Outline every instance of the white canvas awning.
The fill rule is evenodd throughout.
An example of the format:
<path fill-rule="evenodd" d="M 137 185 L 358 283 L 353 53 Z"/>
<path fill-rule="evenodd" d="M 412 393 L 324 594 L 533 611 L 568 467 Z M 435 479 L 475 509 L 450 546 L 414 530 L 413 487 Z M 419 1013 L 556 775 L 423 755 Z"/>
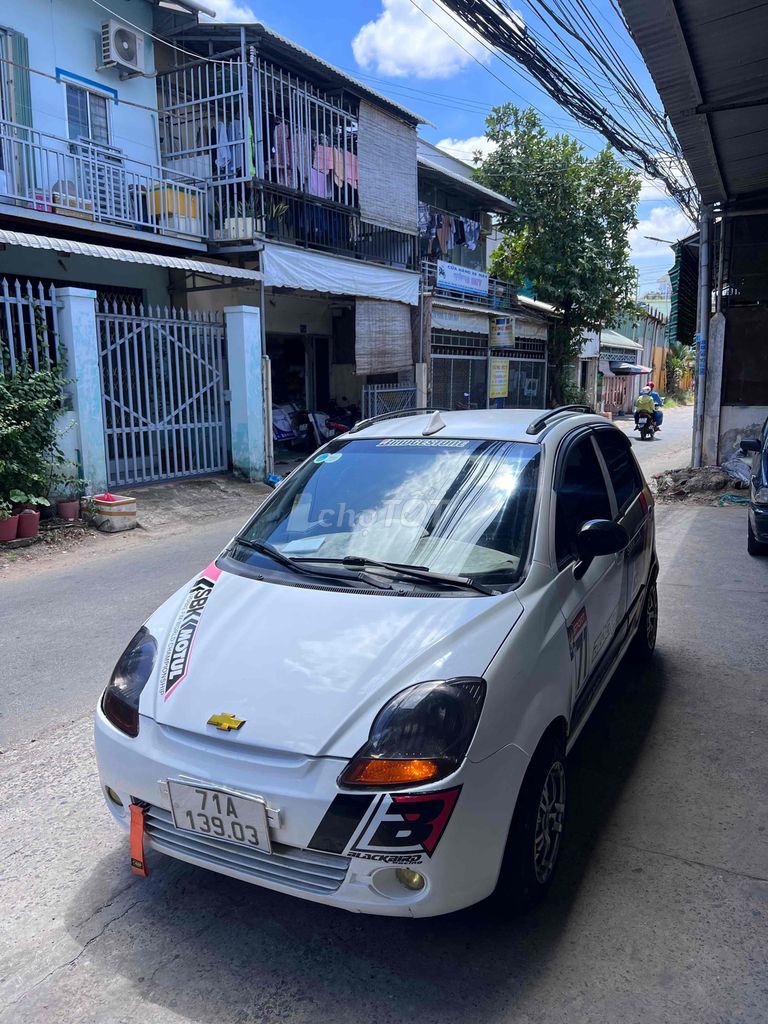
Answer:
<path fill-rule="evenodd" d="M 489 312 L 472 309 L 462 309 L 455 306 L 443 305 L 433 300 L 432 315 L 432 327 L 437 329 L 464 333 L 489 335 Z"/>
<path fill-rule="evenodd" d="M 260 281 L 262 276 L 259 271 L 246 269 L 230 265 L 148 252 L 109 247 L 80 241 L 43 236 L 5 230 L 0 230 L 0 243 L 35 249 L 108 260 L 117 262 L 150 265 L 166 268 L 254 282 Z"/>
<path fill-rule="evenodd" d="M 267 287 L 286 287 L 308 291 L 386 300 L 416 306 L 419 302 L 419 275 L 416 273 L 294 248 L 268 242 L 261 253 L 264 282 Z"/>

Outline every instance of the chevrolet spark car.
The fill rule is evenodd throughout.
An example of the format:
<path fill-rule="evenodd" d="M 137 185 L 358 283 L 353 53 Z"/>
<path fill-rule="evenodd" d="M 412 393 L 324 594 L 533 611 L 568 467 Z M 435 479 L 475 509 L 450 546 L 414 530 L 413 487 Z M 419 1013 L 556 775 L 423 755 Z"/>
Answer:
<path fill-rule="evenodd" d="M 365 422 L 312 456 L 281 484 L 219 556 L 145 621 L 118 662 L 96 714 L 96 746 L 102 786 L 111 815 L 130 833 L 131 864 L 143 875 L 149 849 L 271 889 L 358 912 L 422 917 L 454 911 L 496 893 L 511 905 L 528 905 L 546 892 L 561 851 L 568 798 L 566 757 L 628 646 L 642 659 L 655 649 L 657 610 L 654 504 L 624 433 L 581 406 L 543 412 L 493 410 L 419 414 Z"/>

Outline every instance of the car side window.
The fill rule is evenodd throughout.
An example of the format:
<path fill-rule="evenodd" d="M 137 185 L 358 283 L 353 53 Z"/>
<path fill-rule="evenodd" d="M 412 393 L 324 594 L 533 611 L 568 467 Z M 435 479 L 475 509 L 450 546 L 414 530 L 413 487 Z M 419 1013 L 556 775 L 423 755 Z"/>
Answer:
<path fill-rule="evenodd" d="M 556 555 L 558 567 L 562 567 L 576 556 L 576 541 L 580 528 L 586 521 L 594 519 L 612 519 L 612 511 L 603 473 L 591 440 L 591 435 L 587 435 L 575 442 L 568 450 L 557 490 L 556 519 Z"/>
<path fill-rule="evenodd" d="M 616 498 L 618 509 L 621 514 L 643 489 L 643 482 L 625 436 L 613 428 L 596 430 L 595 436 L 598 446 L 605 461 Z"/>

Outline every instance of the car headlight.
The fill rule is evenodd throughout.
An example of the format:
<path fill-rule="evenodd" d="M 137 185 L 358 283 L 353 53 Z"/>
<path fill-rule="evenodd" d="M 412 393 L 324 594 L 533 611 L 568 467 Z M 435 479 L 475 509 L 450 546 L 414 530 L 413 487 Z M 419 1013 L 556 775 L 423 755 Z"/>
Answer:
<path fill-rule="evenodd" d="M 118 661 L 102 697 L 101 707 L 106 717 L 119 730 L 132 737 L 137 736 L 139 731 L 139 717 L 138 710 L 140 696 L 152 672 L 157 652 L 157 641 L 146 627 L 142 626 L 130 642 Z"/>
<path fill-rule="evenodd" d="M 756 491 L 754 500 L 755 504 L 764 505 L 768 505 L 768 487 L 760 487 Z"/>
<path fill-rule="evenodd" d="M 462 678 L 423 682 L 405 689 L 390 700 L 375 717 L 368 740 L 349 763 L 339 777 L 338 782 L 340 786 L 394 789 L 438 781 L 456 770 L 464 758 L 476 729 L 486 692 L 486 684 L 482 678 Z"/>

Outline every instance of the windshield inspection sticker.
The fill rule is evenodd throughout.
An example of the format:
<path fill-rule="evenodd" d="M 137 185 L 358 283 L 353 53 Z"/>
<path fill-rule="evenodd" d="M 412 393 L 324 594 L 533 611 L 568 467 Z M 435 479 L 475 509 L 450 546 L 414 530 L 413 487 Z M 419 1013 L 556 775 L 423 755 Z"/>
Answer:
<path fill-rule="evenodd" d="M 166 701 L 176 688 L 187 676 L 193 644 L 202 614 L 215 584 L 221 575 L 221 571 L 212 562 L 194 584 L 174 624 L 166 650 L 161 675 L 161 692 Z"/>
<path fill-rule="evenodd" d="M 376 447 L 429 447 L 452 448 L 465 448 L 471 443 L 467 440 L 416 438 L 393 438 L 380 441 Z"/>
<path fill-rule="evenodd" d="M 342 457 L 342 453 L 322 453 L 314 458 L 313 462 L 316 464 L 331 463 L 339 461 Z"/>

